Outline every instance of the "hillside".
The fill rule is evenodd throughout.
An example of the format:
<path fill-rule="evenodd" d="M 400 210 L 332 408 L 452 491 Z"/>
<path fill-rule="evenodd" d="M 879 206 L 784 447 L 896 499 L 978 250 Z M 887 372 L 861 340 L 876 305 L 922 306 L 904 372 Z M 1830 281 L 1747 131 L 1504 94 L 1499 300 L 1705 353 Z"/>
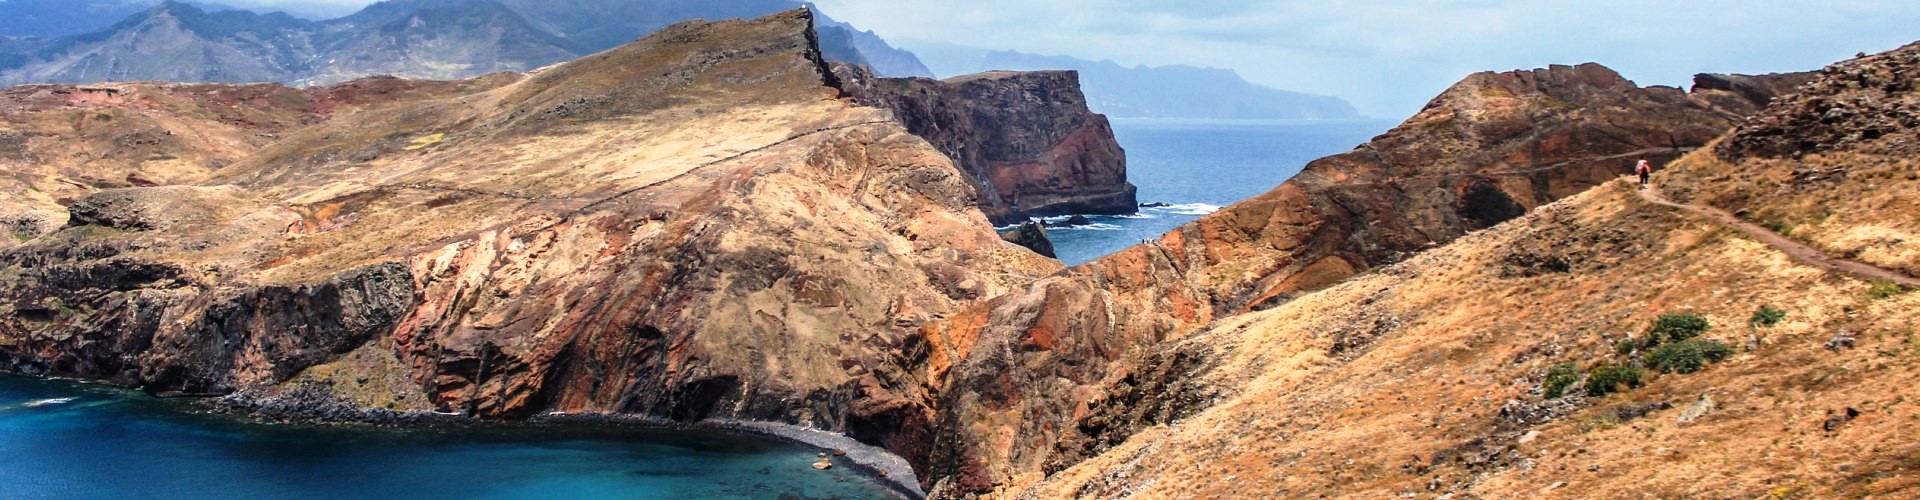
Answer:
<path fill-rule="evenodd" d="M 1910 435 L 1920 414 L 1902 393 L 1920 365 L 1912 327 L 1920 297 L 1901 286 L 1865 278 L 1894 273 L 1900 283 L 1920 283 L 1900 258 L 1864 251 L 1819 255 L 1767 228 L 1776 228 L 1821 247 L 1827 234 L 1894 234 L 1875 251 L 1898 250 L 1902 184 L 1917 168 L 1897 153 L 1914 139 L 1914 125 L 1902 122 L 1920 46 L 1841 63 L 1816 74 L 1761 77 L 1746 88 L 1797 89 L 1797 94 L 1762 100 L 1719 85 L 1701 85 L 1691 97 L 1726 104 L 1769 102 L 1725 137 L 1670 164 L 1647 191 L 1612 180 L 1323 289 L 1306 288 L 1284 301 L 1242 312 L 1191 309 L 1198 320 L 1140 314 L 1120 292 L 1089 304 L 1063 284 L 1002 299 L 997 309 L 961 314 L 951 324 L 985 324 L 983 331 L 949 327 L 929 332 L 934 343 L 973 341 L 978 346 L 953 367 L 940 408 L 951 434 L 936 447 L 979 446 L 969 453 L 934 456 L 935 495 L 983 493 L 1026 498 L 1134 496 L 1437 496 L 1594 498 L 1718 496 L 1792 498 L 1907 497 L 1920 487 Z M 1205 219 L 1154 244 L 1159 255 L 1183 256 L 1177 243 L 1202 235 L 1211 252 L 1246 256 L 1247 246 L 1227 246 Z M 1111 258 L 1076 270 L 1115 290 L 1138 274 L 1116 274 Z M 1196 280 L 1189 266 L 1169 266 L 1157 283 Z M 1435 100 L 1434 111 L 1463 93 L 1500 94 L 1465 84 Z M 1826 217 L 1781 220 L 1762 216 L 1824 209 Z M 1144 321 L 1165 329 L 1140 335 L 1124 329 Z M 1689 193 L 1671 207 L 1660 193 Z M 1804 87 L 1766 83 L 1777 79 L 1809 81 Z M 1468 82 L 1502 81 L 1504 75 L 1477 75 Z M 1552 82 L 1523 72 L 1521 81 Z M 1727 211 L 1762 222 L 1746 225 Z"/>
<path fill-rule="evenodd" d="M 1419 115 L 1351 152 L 1321 159 L 1275 190 L 1226 208 L 1149 242 L 1044 279 L 1015 293 L 989 300 L 923 330 L 931 351 L 919 366 L 923 378 L 937 393 L 928 413 L 934 419 L 927 476 L 948 481 L 947 492 L 980 492 L 1039 470 L 1057 470 L 1168 415 L 1151 412 L 1123 417 L 1092 414 L 1087 406 L 1112 390 L 1115 379 L 1169 360 L 1143 358 L 1154 346 L 1196 333 L 1217 321 L 1286 304 L 1303 295 L 1520 216 L 1537 207 L 1608 182 L 1629 171 L 1637 157 L 1664 162 L 1706 144 L 1758 108 L 1748 101 L 1708 88 L 1692 94 L 1671 88 L 1639 87 L 1600 65 L 1471 75 L 1435 99 Z"/>
<path fill-rule="evenodd" d="M 1868 299 L 1869 283 L 1791 262 L 1783 253 L 1701 218 L 1646 202 L 1622 182 L 1595 190 L 1399 264 L 1269 310 L 1227 320 L 1152 354 L 1158 360 L 1180 360 L 1179 371 L 1141 387 L 1169 391 L 1147 399 L 1186 402 L 1179 412 L 1050 477 L 1030 476 L 1007 492 L 1041 497 L 1179 494 L 1204 496 L 1309 495 L 1381 497 L 1405 494 L 1584 498 L 1723 496 L 1738 497 L 1901 497 L 1915 492 L 1916 449 L 1901 438 L 1919 430 L 1918 411 L 1901 389 L 1920 369 L 1911 328 L 1920 295 Z M 1593 398 L 1576 379 L 1568 397 L 1546 398 L 1542 384 L 1553 366 L 1571 362 L 1577 376 L 1607 365 L 1636 365 L 1652 356 L 1645 350 L 1622 355 L 1619 342 L 1642 337 L 1659 314 L 1702 314 L 1713 327 L 1703 336 L 1734 348 L 1731 358 L 1693 374 L 1649 372 L 1643 386 Z M 1765 305 L 1786 311 L 1777 326 L 1748 326 L 1749 317 Z M 1858 339 L 1828 348 L 1839 335 Z"/>
<path fill-rule="evenodd" d="M 1061 264 L 1001 240 L 976 206 L 967 173 L 880 110 L 846 100 L 814 41 L 810 13 L 802 9 L 754 21 L 689 22 L 620 48 L 536 72 L 453 84 L 427 83 L 403 99 L 285 129 L 271 143 L 220 149 L 187 142 L 180 150 L 235 160 L 204 174 L 182 171 L 183 183 L 91 191 L 63 203 L 72 217 L 64 226 L 0 253 L 0 370 L 102 381 L 162 394 L 226 395 L 223 405 L 270 415 L 391 422 L 447 410 L 490 419 L 523 419 L 550 412 L 608 413 L 694 422 L 710 418 L 768 421 L 835 430 L 864 424 L 865 409 L 845 403 L 888 384 L 872 374 L 890 370 L 912 329 L 964 303 L 1056 271 Z M 262 121 L 330 102 L 302 91 L 265 86 L 198 86 L 215 95 L 256 90 Z M 147 108 L 186 91 L 134 86 L 130 107 L 158 121 L 176 108 Z M 137 113 L 56 100 L 27 118 L 52 120 L 75 113 Z M 181 102 L 179 112 L 197 120 L 201 111 Z M 28 151 L 56 151 L 36 137 Z"/>
<path fill-rule="evenodd" d="M 1914 93 L 1912 72 L 1920 69 L 1920 47 L 1910 45 L 1901 49 L 1833 65 L 1790 101 L 1782 102 L 1737 129 L 1716 148 L 1716 155 L 1696 155 L 1681 163 L 1669 190 L 1676 198 L 1699 201 L 1769 227 L 1835 255 L 1843 255 L 1910 274 L 1920 274 L 1920 201 L 1910 195 L 1920 189 L 1920 174 L 1915 173 L 1920 140 L 1912 130 L 1920 126 L 1920 94 Z"/>
<path fill-rule="evenodd" d="M 296 84 L 327 84 L 378 75 L 431 79 L 462 79 L 495 72 L 530 70 L 619 46 L 668 25 L 689 19 L 758 17 L 803 6 L 788 0 L 713 3 L 666 0 L 562 3 L 509 0 L 387 0 L 336 20 L 310 21 L 279 13 L 260 14 L 239 9 L 214 9 L 176 1 L 97 4 L 95 8 L 136 9 L 121 22 L 86 32 L 50 25 L 30 38 L 0 39 L 0 84 L 162 80 L 181 82 L 278 82 Z M 836 22 L 822 27 L 830 59 L 873 66 L 885 75 L 920 76 L 928 74 L 912 55 L 892 48 L 876 35 Z M 71 14 L 65 6 L 29 1 L 4 5 L 22 15 L 46 16 Z"/>
<path fill-rule="evenodd" d="M 90 86 L 40 85 L 0 89 L 0 169 L 10 173 L 0 181 L 0 224 L 5 224 L 15 238 L 0 238 L 0 249 L 16 244 L 19 239 L 32 239 L 66 224 L 68 204 L 102 190 L 187 183 L 202 179 L 215 168 L 239 161 L 292 130 L 397 101 L 476 91 L 511 82 L 514 78 L 501 76 L 462 82 L 419 82 L 377 77 L 328 87 L 298 90 L 275 84 L 232 86 L 196 84 L 110 84 Z"/>

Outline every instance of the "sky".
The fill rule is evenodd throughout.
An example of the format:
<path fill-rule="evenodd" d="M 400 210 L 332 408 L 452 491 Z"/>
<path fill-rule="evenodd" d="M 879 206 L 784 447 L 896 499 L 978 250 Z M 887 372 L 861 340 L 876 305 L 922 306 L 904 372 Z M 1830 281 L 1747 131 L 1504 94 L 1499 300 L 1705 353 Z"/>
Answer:
<path fill-rule="evenodd" d="M 1397 119 L 1412 115 L 1433 96 L 1470 73 L 1599 61 L 1643 85 L 1688 86 L 1693 74 L 1705 72 L 1758 73 L 1813 70 L 1862 52 L 1879 52 L 1920 40 L 1920 0 L 1611 0 L 1405 0 L 1399 1 L 1285 0 L 813 0 L 827 14 L 876 33 L 909 49 L 918 44 L 953 44 L 1150 65 L 1184 64 L 1235 69 L 1252 82 L 1278 88 L 1343 97 L 1371 117 Z M 229 0 L 231 5 L 366 4 L 365 0 Z"/>

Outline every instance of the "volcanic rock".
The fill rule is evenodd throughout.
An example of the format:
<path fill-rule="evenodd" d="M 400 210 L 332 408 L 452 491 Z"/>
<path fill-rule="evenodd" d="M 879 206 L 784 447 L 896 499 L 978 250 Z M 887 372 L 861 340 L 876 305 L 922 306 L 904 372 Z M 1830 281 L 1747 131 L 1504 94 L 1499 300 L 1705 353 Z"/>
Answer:
<path fill-rule="evenodd" d="M 0 366 L 13 371 L 100 380 L 159 393 L 248 395 L 244 401 L 277 400 L 337 403 L 398 412 L 454 411 L 485 419 L 523 418 L 547 412 L 630 414 L 691 421 L 714 417 L 800 424 L 831 430 L 927 427 L 931 417 L 890 401 L 920 390 L 905 369 L 913 329 L 961 305 L 1059 270 L 1060 264 L 1000 239 L 977 206 L 976 191 L 950 159 L 879 110 L 847 101 L 819 52 L 809 13 L 801 10 L 754 21 L 694 22 L 671 27 L 631 45 L 533 73 L 432 86 L 433 93 L 396 88 L 385 104 L 326 115 L 330 92 L 386 85 L 382 79 L 311 92 L 276 86 L 136 86 L 82 103 L 52 92 L 7 90 L 12 104 L 87 118 L 97 112 L 149 116 L 140 103 L 181 95 L 256 94 L 235 112 L 282 118 L 280 103 L 315 115 L 261 130 L 278 138 L 204 148 L 192 134 L 149 134 L 121 142 L 160 150 L 211 151 L 224 161 L 204 173 L 179 173 L 192 184 L 77 190 L 69 226 L 0 253 Z M 56 149 L 29 138 L 28 155 Z M 207 122 L 239 129 L 218 114 Z"/>
<path fill-rule="evenodd" d="M 1116 141 L 1107 118 L 1088 110 L 1077 74 L 1070 71 L 992 72 L 940 80 L 918 78 L 876 79 L 858 67 L 841 66 L 836 69 L 858 101 L 890 110 L 911 132 L 927 139 L 970 174 L 981 192 L 981 209 L 996 223 L 1004 224 L 1036 217 L 1072 214 L 1130 214 L 1137 211 L 1136 188 L 1127 181 L 1125 153 Z"/>

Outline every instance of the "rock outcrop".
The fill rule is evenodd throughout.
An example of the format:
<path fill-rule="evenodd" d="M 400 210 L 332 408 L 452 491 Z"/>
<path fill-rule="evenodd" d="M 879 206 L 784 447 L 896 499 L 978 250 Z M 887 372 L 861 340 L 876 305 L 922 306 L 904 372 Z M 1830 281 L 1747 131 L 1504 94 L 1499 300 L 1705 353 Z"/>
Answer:
<path fill-rule="evenodd" d="M 1672 195 L 1718 207 L 1836 255 L 1849 256 L 1885 268 L 1920 276 L 1920 211 L 1909 194 L 1920 188 L 1920 174 L 1913 160 L 1920 152 L 1920 83 L 1920 43 L 1880 54 L 1840 62 L 1808 76 L 1796 95 L 1776 100 L 1770 108 L 1748 120 L 1715 147 L 1714 154 L 1689 158 L 1682 170 L 1662 181 Z"/>
<path fill-rule="evenodd" d="M 1026 220 L 1030 217 L 1075 214 L 1130 214 L 1137 211 L 1136 187 L 1127 181 L 1125 152 L 1116 141 L 1107 118 L 1089 111 L 1076 73 L 1068 71 L 992 72 L 943 80 L 875 78 L 858 68 L 842 66 L 839 71 L 854 97 L 861 102 L 888 109 L 912 132 L 929 140 L 973 177 L 981 193 L 981 208 L 999 225 Z"/>
<path fill-rule="evenodd" d="M 159 393 L 231 394 L 234 405 L 290 394 L 394 411 L 458 411 L 484 418 L 522 418 L 549 412 L 617 413 L 691 421 L 709 418 L 764 420 L 851 431 L 887 428 L 896 435 L 926 421 L 894 401 L 922 390 L 903 367 L 916 328 L 972 300 L 997 295 L 1060 268 L 1059 263 L 1002 240 L 980 211 L 971 179 L 943 154 L 880 111 L 848 101 L 821 56 L 806 10 L 756 20 L 679 24 L 631 45 L 521 77 L 447 85 L 446 90 L 278 131 L 280 139 L 244 153 L 188 185 L 123 188 L 80 194 L 68 226 L 0 254 L 0 367 L 15 372 L 102 380 Z M 305 106 L 311 94 L 270 86 L 258 90 Z"/>
<path fill-rule="evenodd" d="M 921 462 L 940 493 L 982 493 L 1017 479 L 1059 470 L 1143 428 L 1179 414 L 1104 409 L 1143 383 L 1177 388 L 1192 369 L 1153 369 L 1152 347 L 1187 336 L 1215 321 L 1281 305 L 1293 298 L 1522 215 L 1536 207 L 1616 179 L 1642 157 L 1660 165 L 1707 143 L 1737 123 L 1742 111 L 1714 105 L 1724 93 L 1707 89 L 1692 95 L 1674 88 L 1637 86 L 1602 66 L 1590 64 L 1470 76 L 1435 99 L 1415 117 L 1352 152 L 1318 160 L 1281 187 L 1191 223 L 1148 243 L 1078 267 L 928 326 L 923 333 L 932 352 L 920 366 L 923 378 L 936 388 L 938 422 L 933 455 Z M 1356 339 L 1391 323 L 1356 326 Z M 1204 406 L 1208 398 L 1175 394 L 1173 398 Z M 1172 379 L 1141 381 L 1138 377 L 1154 372 Z"/>

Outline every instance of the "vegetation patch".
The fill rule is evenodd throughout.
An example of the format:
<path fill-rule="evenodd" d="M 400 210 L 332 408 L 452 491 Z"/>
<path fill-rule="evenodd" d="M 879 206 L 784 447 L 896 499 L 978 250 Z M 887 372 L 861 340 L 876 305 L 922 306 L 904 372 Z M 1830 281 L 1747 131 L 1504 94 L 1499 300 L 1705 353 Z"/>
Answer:
<path fill-rule="evenodd" d="M 1689 313 L 1670 313 L 1659 316 L 1648 330 L 1646 343 L 1649 348 L 1663 344 L 1679 342 L 1696 337 L 1710 329 L 1711 325 L 1707 319 L 1697 314 Z"/>
<path fill-rule="evenodd" d="M 1776 326 L 1786 318 L 1787 314 L 1785 311 L 1768 306 L 1763 306 L 1750 317 L 1749 324 L 1750 328 L 1764 328 Z"/>
<path fill-rule="evenodd" d="M 1548 399 L 1558 398 L 1565 394 L 1566 389 L 1570 387 L 1580 379 L 1580 371 L 1578 365 L 1570 362 L 1553 366 L 1548 372 L 1542 383 L 1543 390 Z"/>
<path fill-rule="evenodd" d="M 1603 366 L 1595 369 L 1589 376 L 1585 388 L 1587 395 L 1594 397 L 1602 396 L 1611 393 L 1639 387 L 1643 384 L 1644 372 L 1641 368 L 1633 366 Z"/>
<path fill-rule="evenodd" d="M 1881 300 L 1891 298 L 1907 292 L 1905 288 L 1899 284 L 1889 281 L 1878 281 L 1873 283 L 1866 295 L 1867 300 Z"/>
<path fill-rule="evenodd" d="M 1694 339 L 1662 346 L 1653 350 L 1647 357 L 1647 366 L 1663 373 L 1693 373 L 1704 369 L 1707 365 L 1730 358 L 1735 352 L 1732 348 L 1718 341 L 1703 339 Z"/>

